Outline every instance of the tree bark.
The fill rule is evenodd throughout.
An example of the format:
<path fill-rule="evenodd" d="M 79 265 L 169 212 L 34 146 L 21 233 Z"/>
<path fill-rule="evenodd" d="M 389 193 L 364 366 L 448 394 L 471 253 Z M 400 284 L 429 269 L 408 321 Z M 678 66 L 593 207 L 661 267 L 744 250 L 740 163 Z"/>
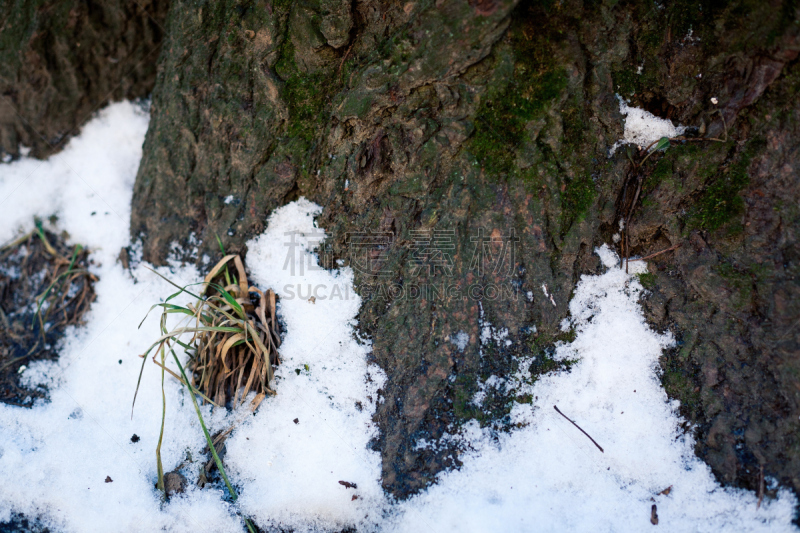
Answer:
<path fill-rule="evenodd" d="M 402 498 L 432 482 L 440 470 L 458 465 L 458 449 L 446 445 L 429 449 L 414 447 L 421 438 L 434 441 L 470 418 L 507 431 L 510 396 L 497 395 L 477 410 L 470 402 L 481 379 L 515 373 L 514 355 L 538 352 L 541 373 L 559 368 L 546 350 L 563 335 L 559 327 L 578 276 L 600 268 L 592 248 L 612 238 L 623 218 L 628 253 L 643 255 L 680 244 L 652 261 L 652 293 L 644 303 L 654 325 L 675 332 L 680 346 L 664 357 L 663 383 L 697 429 L 698 451 L 724 482 L 756 488 L 759 467 L 796 488 L 800 487 L 798 358 L 797 175 L 797 12 L 793 4 L 674 2 L 659 8 L 645 2 L 508 2 L 485 0 L 391 4 L 341 1 L 204 4 L 199 11 L 173 2 L 153 103 L 153 117 L 135 192 L 133 228 L 149 259 L 162 260 L 170 243 L 195 233 L 212 251 L 217 234 L 230 249 L 241 249 L 274 208 L 302 194 L 326 206 L 320 222 L 331 234 L 329 256 L 354 261 L 346 236 L 353 232 L 378 232 L 390 244 L 372 249 L 372 270 L 357 272 L 357 287 L 364 300 L 359 324 L 373 340 L 374 358 L 389 377 L 378 412 L 384 488 Z M 607 150 L 623 133 L 617 93 L 660 116 L 695 127 L 694 135 L 730 140 L 679 143 L 637 168 L 644 155 L 627 147 L 609 159 Z M 423 295 L 418 299 L 393 297 L 387 287 L 401 285 L 424 287 L 509 287 L 514 297 L 494 299 Z M 514 266 L 506 270 L 475 262 L 476 236 L 519 238 Z M 437 232 L 449 239 L 452 271 L 418 266 L 420 236 Z M 481 333 L 486 325 L 509 331 L 510 347 L 481 347 Z M 462 352 L 451 340 L 463 331 L 470 340 Z"/>
<path fill-rule="evenodd" d="M 45 157 L 63 147 L 66 142 L 93 113 L 111 101 L 147 97 L 153 88 L 163 25 L 167 10 L 167 2 L 158 0 L 114 0 L 97 3 L 78 0 L 63 1 L 36 0 L 21 2 L 5 2 L 0 9 L 0 147 L 0 159 L 17 158 L 21 147 L 28 148 L 35 157 Z"/>

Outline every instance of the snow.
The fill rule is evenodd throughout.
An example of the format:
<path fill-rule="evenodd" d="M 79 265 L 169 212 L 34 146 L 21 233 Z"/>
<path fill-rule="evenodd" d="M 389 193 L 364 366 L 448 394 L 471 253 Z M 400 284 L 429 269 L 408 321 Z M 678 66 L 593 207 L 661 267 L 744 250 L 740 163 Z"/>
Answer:
<path fill-rule="evenodd" d="M 315 227 L 314 217 L 322 208 L 302 198 L 272 213 L 265 234 L 248 242 L 249 251 L 246 262 L 252 270 L 253 279 L 260 287 L 271 288 L 282 298 L 279 312 L 285 321 L 287 333 L 280 350 L 282 362 L 276 373 L 276 397 L 266 402 L 230 439 L 226 459 L 235 480 L 242 488 L 239 503 L 244 512 L 262 526 L 271 525 L 301 531 L 313 525 L 338 531 L 350 525 L 372 523 L 380 518 L 376 513 L 384 502 L 380 482 L 380 455 L 368 449 L 368 441 L 377 435 L 377 429 L 371 419 L 384 378 L 380 369 L 365 362 L 371 345 L 354 336 L 353 327 L 362 300 L 352 291 L 353 275 L 350 267 L 331 272 L 321 269 L 310 249 L 324 239 L 324 233 Z M 332 294 L 338 285 L 340 298 L 317 297 L 313 305 L 305 299 L 287 297 L 309 285 L 317 296 Z M 295 232 L 299 248 L 294 250 L 287 246 L 287 236 Z M 286 265 L 288 251 L 290 260 L 304 263 L 303 267 Z M 357 484 L 357 489 L 346 489 L 339 481 Z"/>
<path fill-rule="evenodd" d="M 6 198 L 0 218 L 2 242 L 32 228 L 34 217 L 58 216 L 57 229 L 68 230 L 72 242 L 85 244 L 91 251 L 99 281 L 96 285 L 97 298 L 84 329 L 69 331 L 57 363 L 33 363 L 25 372 L 28 384 L 52 385 L 51 403 L 40 403 L 30 411 L 0 404 L 0 471 L 26 481 L 22 486 L 8 482 L 0 486 L 0 521 L 9 519 L 12 512 L 40 518 L 56 529 L 70 530 L 139 531 L 196 529 L 199 524 L 211 531 L 241 531 L 241 522 L 219 489 L 196 489 L 192 478 L 187 494 L 162 507 L 153 486 L 155 479 L 155 449 L 160 423 L 160 373 L 148 363 L 132 421 L 129 412 L 142 352 L 157 334 L 157 316 L 151 316 L 138 331 L 137 326 L 151 304 L 175 291 L 139 263 L 127 274 L 115 258 L 128 243 L 131 194 L 148 120 L 133 104 L 117 104 L 105 110 L 60 154 L 44 162 L 24 159 L 0 169 L 0 198 Z M 279 312 L 287 326 L 277 378 L 278 397 L 266 399 L 254 417 L 246 417 L 229 439 L 226 463 L 240 491 L 239 509 L 262 525 L 276 521 L 299 530 L 314 524 L 327 529 L 361 522 L 384 501 L 379 483 L 380 459 L 366 444 L 376 433 L 371 417 L 383 379 L 377 369 L 367 369 L 368 343 L 354 338 L 352 325 L 361 302 L 352 290 L 351 270 L 329 272 L 319 268 L 302 235 L 296 260 L 308 265 L 304 276 L 294 276 L 282 268 L 287 252 L 285 232 L 314 232 L 313 217 L 321 209 L 303 199 L 272 214 L 267 232 L 250 243 L 246 263 L 252 266 L 253 281 L 284 296 L 291 283 L 345 289 L 342 297 L 315 301 L 286 298 L 279 303 Z M 188 456 L 199 457 L 205 442 L 191 405 L 176 381 L 166 378 L 168 412 L 162 457 L 166 470 L 171 470 Z M 203 277 L 193 268 L 174 265 L 160 272 L 178 283 L 188 284 Z M 222 429 L 243 418 L 239 413 L 212 415 L 207 408 L 206 417 L 213 429 Z M 339 484 L 340 479 L 357 484 L 356 491 Z M 91 214 L 109 212 L 99 224 Z M 141 438 L 136 444 L 129 441 L 134 433 Z"/>
<path fill-rule="evenodd" d="M 673 138 L 682 134 L 685 130 L 684 126 L 675 126 L 670 120 L 660 118 L 643 109 L 630 106 L 623 98 L 618 96 L 620 112 L 625 118 L 623 138 L 617 141 L 610 149 L 609 156 L 613 156 L 617 149 L 624 144 L 635 144 L 640 150 L 663 137 Z"/>
<path fill-rule="evenodd" d="M 155 472 L 155 444 L 158 437 L 161 405 L 158 373 L 147 367 L 133 420 L 129 411 L 141 359 L 137 356 L 157 333 L 157 317 L 150 317 L 140 331 L 136 328 L 150 305 L 170 292 L 169 285 L 139 266 L 133 270 L 138 283 L 115 261 L 121 247 L 127 245 L 131 195 L 149 117 L 131 103 L 119 103 L 100 112 L 62 152 L 45 161 L 25 159 L 0 167 L 0 243 L 13 239 L 19 230 L 31 231 L 35 215 L 45 220 L 55 213 L 58 217 L 56 231 L 67 230 L 73 243 L 81 243 L 91 249 L 94 273 L 100 278 L 95 287 L 97 298 L 88 314 L 86 327 L 68 331 L 57 363 L 33 362 L 23 374 L 29 384 L 42 383 L 51 385 L 50 402 L 38 402 L 31 411 L 0 403 L 0 470 L 7 482 L 0 484 L 0 521 L 8 520 L 13 512 L 41 518 L 44 524 L 58 531 L 153 531 L 168 527 L 172 531 L 192 531 L 202 524 L 218 532 L 240 531 L 239 522 L 218 490 L 192 489 L 163 508 L 153 487 Z M 188 452 L 197 457 L 203 446 L 203 436 L 189 405 L 179 407 L 183 399 L 176 382 L 167 382 L 167 426 L 163 457 L 168 469 L 180 462 Z M 199 275 L 192 269 L 178 269 L 168 275 L 177 281 L 194 281 Z M 130 442 L 134 432 L 142 438 L 138 443 Z"/>
<path fill-rule="evenodd" d="M 458 333 L 450 337 L 449 341 L 456 346 L 459 352 L 463 352 L 469 342 L 469 335 L 461 329 Z"/>
<path fill-rule="evenodd" d="M 22 374 L 29 384 L 48 384 L 51 400 L 28 410 L 0 404 L 0 513 L 0 523 L 16 512 L 38 519 L 55 531 L 243 531 L 242 515 L 266 529 L 336 532 L 353 525 L 358 531 L 639 531 L 650 528 L 650 505 L 658 504 L 659 531 L 791 531 L 795 499 L 786 489 L 757 509 L 753 492 L 720 488 L 706 465 L 694 456 L 692 437 L 680 433 L 676 402 L 669 402 L 657 379 L 658 357 L 674 340 L 649 329 L 636 302 L 643 289 L 635 276 L 647 265 L 633 262 L 627 275 L 614 252 L 605 246 L 596 250 L 607 272 L 582 278 L 569 305 L 571 317 L 563 326 L 576 330 L 575 341 L 557 345 L 555 358 L 574 360 L 570 372 L 552 373 L 533 381 L 528 370 L 533 360 L 521 359 L 517 376 L 487 378 L 473 400 L 476 405 L 492 390 L 534 397 L 531 404 L 515 403 L 511 412 L 513 431 L 502 434 L 473 422 L 454 428 L 440 441 L 417 440 L 416 448 L 439 449 L 443 443 L 456 443 L 463 449 L 461 469 L 441 473 L 436 484 L 405 502 L 396 502 L 380 490 L 381 458 L 368 444 L 379 432 L 372 419 L 386 376 L 368 360 L 371 345 L 353 330 L 360 305 L 350 268 L 322 270 L 313 249 L 326 234 L 313 221 L 322 208 L 302 198 L 272 212 L 265 233 L 249 241 L 246 261 L 254 284 L 277 291 L 285 335 L 274 385 L 278 395 L 265 400 L 254 416 L 244 407 L 232 413 L 204 408 L 211 432 L 237 424 L 228 441 L 224 462 L 240 498 L 232 505 L 220 487 L 197 488 L 195 483 L 205 441 L 190 402 L 175 379 L 166 380 L 167 418 L 162 456 L 167 472 L 192 457 L 184 472 L 190 479 L 186 493 L 163 503 L 155 489 L 155 447 L 160 427 L 160 372 L 148 362 L 132 419 L 130 408 L 142 352 L 157 333 L 157 315 L 136 329 L 149 306 L 173 291 L 134 256 L 129 273 L 115 260 L 121 247 L 129 245 L 130 200 L 148 119 L 134 104 L 120 102 L 105 109 L 60 153 L 43 162 L 25 158 L 0 166 L 0 243 L 33 228 L 33 217 L 59 216 L 51 230 L 69 232 L 71 242 L 85 244 L 93 255 L 97 297 L 84 326 L 67 332 L 57 362 L 32 362 Z M 481 341 L 508 347 L 512 335 L 485 320 L 480 312 Z M 158 270 L 180 284 L 203 279 L 194 268 L 174 263 Z M 605 453 L 553 409 L 555 405 L 599 442 Z M 463 351 L 470 340 L 463 330 L 449 340 Z M 317 300 L 293 296 L 313 292 Z M 545 285 L 545 298 L 555 303 Z M 658 494 L 671 485 L 669 496 Z"/>
<path fill-rule="evenodd" d="M 548 298 L 553 307 L 557 307 L 553 297 L 548 291 L 547 285 L 543 283 L 541 286 L 543 292 L 546 298 Z"/>
<path fill-rule="evenodd" d="M 571 371 L 544 376 L 528 389 L 535 399 L 531 405 L 515 404 L 510 417 L 523 428 L 495 439 L 475 423 L 464 429 L 467 452 L 461 470 L 440 474 L 438 483 L 425 492 L 397 506 L 402 510 L 393 523 L 397 531 L 643 531 L 650 527 L 651 504 L 658 505 L 659 531 L 791 531 L 794 499 L 786 490 L 778 499 L 757 510 L 757 497 L 750 492 L 719 488 L 707 467 L 694 456 L 692 439 L 678 432 L 677 404 L 668 400 L 655 375 L 660 352 L 674 342 L 670 335 L 659 335 L 648 328 L 636 301 L 643 289 L 634 275 L 646 266 L 642 263 L 631 264 L 631 274 L 626 274 L 606 245 L 597 251 L 609 271 L 599 276 L 583 276 L 570 303 L 571 321 L 578 334 L 574 342 L 557 347 L 557 359 L 579 359 Z M 554 410 L 553 405 L 574 420 L 604 448 L 603 454 L 581 432 Z M 671 485 L 669 496 L 658 494 Z"/>

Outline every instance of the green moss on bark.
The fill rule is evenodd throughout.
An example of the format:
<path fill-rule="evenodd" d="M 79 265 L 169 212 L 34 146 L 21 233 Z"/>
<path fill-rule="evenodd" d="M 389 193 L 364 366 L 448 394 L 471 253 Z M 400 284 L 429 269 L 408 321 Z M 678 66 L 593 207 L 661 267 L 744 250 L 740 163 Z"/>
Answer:
<path fill-rule="evenodd" d="M 529 20 L 523 18 L 509 30 L 509 39 L 513 53 L 513 65 L 510 80 L 504 87 L 487 92 L 482 101 L 475 120 L 475 132 L 468 148 L 490 176 L 505 174 L 519 176 L 520 172 L 515 163 L 516 151 L 527 138 L 527 127 L 531 121 L 541 117 L 550 103 L 561 94 L 567 86 L 566 71 L 555 62 L 549 37 L 532 27 Z"/>
<path fill-rule="evenodd" d="M 280 51 L 280 58 L 275 67 L 275 71 L 283 81 L 281 96 L 288 106 L 290 115 L 287 125 L 287 134 L 292 137 L 298 137 L 309 142 L 319 135 L 320 126 L 324 124 L 331 111 L 325 109 L 329 96 L 335 92 L 338 82 L 331 83 L 331 74 L 326 72 L 305 72 L 298 67 L 295 56 L 295 49 L 290 36 L 286 36 Z"/>
<path fill-rule="evenodd" d="M 690 220 L 690 226 L 714 231 L 729 223 L 744 212 L 744 202 L 740 193 L 749 183 L 748 169 L 753 158 L 764 146 L 763 140 L 751 140 L 742 151 L 735 162 L 707 187 L 695 205 L 695 211 Z"/>

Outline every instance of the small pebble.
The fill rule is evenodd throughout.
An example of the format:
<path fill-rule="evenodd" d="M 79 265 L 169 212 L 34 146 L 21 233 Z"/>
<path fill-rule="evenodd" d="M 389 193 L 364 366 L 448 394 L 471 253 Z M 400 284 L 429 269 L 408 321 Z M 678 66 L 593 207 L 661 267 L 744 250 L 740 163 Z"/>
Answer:
<path fill-rule="evenodd" d="M 164 476 L 164 489 L 167 493 L 167 496 L 171 496 L 174 494 L 179 494 L 186 489 L 186 479 L 180 472 L 167 472 Z"/>
<path fill-rule="evenodd" d="M 166 493 L 168 497 L 174 494 L 183 493 L 186 487 L 187 482 L 184 476 L 178 472 L 174 471 L 164 475 L 164 484 Z"/>

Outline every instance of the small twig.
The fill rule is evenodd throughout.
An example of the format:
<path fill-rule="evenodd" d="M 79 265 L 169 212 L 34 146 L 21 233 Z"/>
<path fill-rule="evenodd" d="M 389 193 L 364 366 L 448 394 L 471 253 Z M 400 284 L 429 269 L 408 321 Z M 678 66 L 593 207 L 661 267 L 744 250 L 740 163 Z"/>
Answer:
<path fill-rule="evenodd" d="M 603 453 L 605 452 L 602 447 L 585 431 L 572 420 L 560 411 L 557 406 L 554 405 L 554 409 L 562 416 L 570 422 L 577 428 L 594 443 L 597 448 Z"/>
<path fill-rule="evenodd" d="M 682 244 L 680 242 L 668 248 L 644 257 L 635 259 L 631 259 L 630 262 L 640 261 L 644 261 L 652 258 L 662 254 L 676 249 Z"/>
<path fill-rule="evenodd" d="M 38 347 L 39 341 L 37 340 L 32 348 L 28 351 L 26 355 L 18 357 L 7 362 L 4 365 L 0 366 L 0 371 L 4 370 L 12 365 L 17 362 L 25 359 L 31 356 Z"/>
<path fill-rule="evenodd" d="M 344 63 L 349 55 L 355 43 L 352 43 L 348 48 L 341 61 L 337 69 L 337 75 L 339 74 L 342 68 Z"/>
<path fill-rule="evenodd" d="M 758 501 L 757 506 L 757 510 L 759 509 L 762 502 L 763 501 L 765 485 L 763 464 L 760 468 L 759 481 Z"/>
<path fill-rule="evenodd" d="M 724 138 L 709 138 L 705 137 L 691 138 L 687 138 L 683 136 L 678 136 L 667 139 L 671 142 L 675 141 L 690 142 L 698 142 L 711 141 L 724 143 L 728 141 L 727 125 L 722 111 L 718 109 L 715 111 L 719 113 L 723 123 L 724 131 Z M 661 141 L 661 138 L 650 143 L 645 149 L 640 151 L 646 154 L 643 160 L 638 164 L 634 164 L 637 169 L 639 167 L 654 153 L 650 151 L 651 148 Z"/>
<path fill-rule="evenodd" d="M 625 232 L 624 236 L 626 247 L 625 245 L 626 250 L 625 263 L 625 269 L 626 275 L 628 272 L 629 259 L 630 249 L 628 237 L 628 222 L 626 219 L 625 226 Z"/>

